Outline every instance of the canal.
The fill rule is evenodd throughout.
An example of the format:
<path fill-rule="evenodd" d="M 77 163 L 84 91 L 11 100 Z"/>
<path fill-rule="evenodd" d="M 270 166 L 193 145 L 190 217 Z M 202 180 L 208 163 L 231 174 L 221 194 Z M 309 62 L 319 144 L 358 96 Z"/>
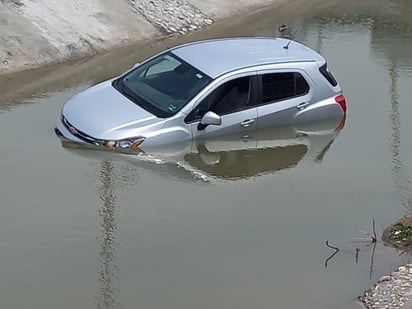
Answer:
<path fill-rule="evenodd" d="M 333 1 L 317 8 L 301 5 L 292 5 L 218 23 L 209 29 L 180 38 L 167 38 L 78 61 L 0 77 L 0 129 L 2 140 L 0 151 L 0 308 L 200 308 L 250 308 L 315 309 L 338 308 L 350 303 L 380 278 L 411 259 L 410 255 L 386 247 L 380 240 L 383 229 L 403 215 L 412 211 L 412 141 L 408 133 L 412 131 L 411 85 L 412 80 L 412 7 L 409 1 Z M 174 149 L 163 156 L 143 157 L 79 148 L 70 144 L 62 144 L 52 131 L 65 101 L 78 92 L 97 82 L 111 77 L 157 51 L 187 41 L 215 37 L 246 35 L 257 36 L 279 35 L 277 28 L 284 22 L 295 39 L 321 52 L 344 91 L 348 105 L 348 114 L 342 131 L 330 131 L 322 127 L 300 128 L 299 134 L 288 128 L 275 129 L 269 143 L 248 151 L 240 141 L 212 141 L 196 149 L 191 145 Z M 370 244 L 374 221 L 379 242 Z M 340 251 L 336 254 L 324 244 L 326 240 Z"/>

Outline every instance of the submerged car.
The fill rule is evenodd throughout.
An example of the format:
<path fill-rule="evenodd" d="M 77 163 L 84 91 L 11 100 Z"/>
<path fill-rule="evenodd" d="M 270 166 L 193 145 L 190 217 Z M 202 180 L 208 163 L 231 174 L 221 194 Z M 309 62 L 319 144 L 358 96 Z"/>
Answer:
<path fill-rule="evenodd" d="M 167 145 L 153 147 L 148 152 L 124 151 L 111 151 L 107 148 L 62 140 L 62 144 L 65 149 L 82 157 L 97 159 L 102 162 L 118 161 L 123 163 L 128 162 L 137 167 L 138 173 L 143 169 L 158 175 L 171 176 L 183 180 L 201 179 L 205 181 L 224 180 L 234 181 L 273 175 L 279 172 L 287 172 L 303 166 L 312 166 L 322 162 L 325 156 L 332 146 L 345 124 L 345 116 L 340 119 L 334 119 L 259 130 L 243 135 L 235 134 L 212 137 L 207 139 L 189 140 Z M 134 169 L 125 168 L 121 174 L 124 178 L 125 172 Z M 135 182 L 126 181 L 126 183 L 134 184 Z M 133 178 L 139 177 L 136 173 Z"/>
<path fill-rule="evenodd" d="M 152 146 L 164 145 L 194 139 L 213 137 L 235 133 L 246 134 L 255 130 L 342 117 L 346 112 L 346 102 L 340 87 L 328 68 L 325 59 L 315 51 L 295 41 L 281 38 L 254 38 L 250 37 L 208 40 L 186 44 L 172 48 L 152 57 L 115 78 L 98 84 L 72 97 L 64 106 L 56 127 L 56 133 L 61 137 L 72 141 L 104 146 L 111 148 L 127 148 L 143 150 Z"/>

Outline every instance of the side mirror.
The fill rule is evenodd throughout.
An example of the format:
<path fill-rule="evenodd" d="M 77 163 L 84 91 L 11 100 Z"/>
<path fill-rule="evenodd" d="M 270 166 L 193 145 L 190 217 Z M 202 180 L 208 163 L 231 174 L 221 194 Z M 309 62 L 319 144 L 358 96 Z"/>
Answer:
<path fill-rule="evenodd" d="M 198 130 L 202 130 L 206 128 L 209 125 L 221 125 L 221 117 L 214 112 L 210 111 L 208 111 L 202 118 L 198 126 Z"/>

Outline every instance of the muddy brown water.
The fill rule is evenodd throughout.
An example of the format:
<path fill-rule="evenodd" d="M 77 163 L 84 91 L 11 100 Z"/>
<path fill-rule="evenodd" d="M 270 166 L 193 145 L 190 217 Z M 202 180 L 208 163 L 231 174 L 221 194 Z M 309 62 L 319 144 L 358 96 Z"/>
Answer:
<path fill-rule="evenodd" d="M 212 308 L 338 308 L 351 302 L 380 278 L 412 258 L 379 243 L 375 246 L 369 245 L 363 230 L 371 233 L 374 218 L 379 239 L 384 228 L 412 209 L 412 148 L 411 133 L 412 37 L 411 6 L 408 1 L 338 2 L 309 11 L 300 6 L 265 11 L 241 19 L 231 20 L 185 38 L 160 40 L 71 63 L 1 77 L 0 116 L 1 147 L 0 152 L 0 308 Z M 322 53 L 344 90 L 349 108 L 345 126 L 340 132 L 332 132 L 326 127 L 299 128 L 299 135 L 289 127 L 263 133 L 241 142 L 233 139 L 210 141 L 201 145 L 181 145 L 168 157 L 152 159 L 62 145 L 53 132 L 54 124 L 65 101 L 72 95 L 96 82 L 114 75 L 152 53 L 185 40 L 222 36 L 245 35 L 272 35 L 279 24 L 284 22 L 297 31 L 296 38 Z M 329 260 L 333 250 L 326 247 L 325 240 L 341 250 Z"/>

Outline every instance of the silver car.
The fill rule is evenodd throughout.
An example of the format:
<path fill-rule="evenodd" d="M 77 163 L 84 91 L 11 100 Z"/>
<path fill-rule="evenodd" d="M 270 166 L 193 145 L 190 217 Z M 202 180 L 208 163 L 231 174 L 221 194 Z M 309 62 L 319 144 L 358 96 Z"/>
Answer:
<path fill-rule="evenodd" d="M 207 138 L 230 134 L 245 135 L 259 129 L 317 121 L 342 117 L 346 112 L 346 102 L 340 87 L 328 69 L 325 59 L 313 50 L 297 42 L 279 38 L 232 38 L 196 42 L 175 47 L 152 57 L 116 78 L 100 83 L 74 96 L 64 106 L 56 127 L 56 133 L 63 138 L 68 140 L 113 148 L 125 148 L 145 150 L 151 147 L 165 145 L 193 139 Z"/>

